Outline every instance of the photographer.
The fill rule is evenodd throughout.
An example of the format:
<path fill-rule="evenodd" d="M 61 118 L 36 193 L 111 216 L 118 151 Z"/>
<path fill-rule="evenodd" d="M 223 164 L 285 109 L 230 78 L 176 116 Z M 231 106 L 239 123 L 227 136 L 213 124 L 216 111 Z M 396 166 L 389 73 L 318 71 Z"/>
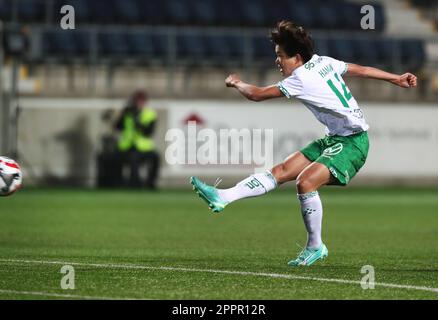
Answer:
<path fill-rule="evenodd" d="M 148 97 L 146 92 L 139 90 L 132 95 L 115 124 L 115 128 L 121 132 L 118 144 L 118 149 L 122 156 L 123 166 L 128 166 L 130 171 L 128 181 L 124 184 L 133 187 L 146 187 L 150 189 L 156 189 L 156 181 L 158 176 L 159 164 L 159 155 L 155 150 L 155 146 L 152 137 L 154 132 L 157 119 L 157 113 L 153 110 L 147 107 Z M 146 181 L 142 181 L 140 174 L 140 168 L 143 163 L 147 163 L 148 167 L 148 171 Z"/>

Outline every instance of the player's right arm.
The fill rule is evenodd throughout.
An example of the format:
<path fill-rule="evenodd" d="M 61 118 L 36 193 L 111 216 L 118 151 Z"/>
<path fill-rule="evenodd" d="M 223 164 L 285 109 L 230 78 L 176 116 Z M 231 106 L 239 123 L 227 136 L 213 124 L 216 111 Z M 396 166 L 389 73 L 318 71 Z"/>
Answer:
<path fill-rule="evenodd" d="M 354 76 L 383 80 L 399 86 L 404 88 L 415 87 L 417 86 L 417 78 L 414 74 L 410 73 L 405 73 L 401 75 L 391 73 L 372 67 L 357 65 L 359 64 L 348 63 L 348 67 L 345 75 Z"/>
<path fill-rule="evenodd" d="M 263 87 L 259 87 L 243 82 L 237 74 L 231 74 L 226 78 L 225 82 L 227 87 L 233 87 L 237 89 L 243 96 L 252 101 L 261 101 L 274 98 L 283 97 L 284 95 L 276 85 L 269 86 Z"/>

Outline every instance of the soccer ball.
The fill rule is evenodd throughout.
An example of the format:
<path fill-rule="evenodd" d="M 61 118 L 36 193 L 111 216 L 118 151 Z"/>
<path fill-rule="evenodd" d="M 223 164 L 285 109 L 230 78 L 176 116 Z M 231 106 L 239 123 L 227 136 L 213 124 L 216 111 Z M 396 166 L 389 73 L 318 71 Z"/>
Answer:
<path fill-rule="evenodd" d="M 12 194 L 20 188 L 22 183 L 22 175 L 20 167 L 17 162 L 11 159 L 6 157 L 0 156 L 0 196 L 8 196 Z"/>

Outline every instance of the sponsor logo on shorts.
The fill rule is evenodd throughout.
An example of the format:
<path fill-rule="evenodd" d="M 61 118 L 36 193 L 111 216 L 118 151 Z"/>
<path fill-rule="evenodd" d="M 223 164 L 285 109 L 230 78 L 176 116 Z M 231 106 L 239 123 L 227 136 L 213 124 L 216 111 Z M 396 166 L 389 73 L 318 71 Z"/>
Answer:
<path fill-rule="evenodd" d="M 339 154 L 343 149 L 343 145 L 342 143 L 338 143 L 330 147 L 325 149 L 323 152 L 322 156 L 330 158 L 335 155 Z"/>
<path fill-rule="evenodd" d="M 334 177 L 337 178 L 337 174 L 336 170 L 332 167 L 330 167 L 329 170 Z"/>

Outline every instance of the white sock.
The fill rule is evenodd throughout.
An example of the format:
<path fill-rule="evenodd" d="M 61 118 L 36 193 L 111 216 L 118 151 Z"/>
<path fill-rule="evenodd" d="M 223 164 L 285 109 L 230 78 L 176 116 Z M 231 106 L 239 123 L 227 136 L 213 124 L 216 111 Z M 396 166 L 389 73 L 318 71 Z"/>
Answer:
<path fill-rule="evenodd" d="M 308 233 L 308 238 L 306 247 L 317 248 L 321 246 L 322 242 L 321 236 L 322 222 L 323 213 L 322 204 L 318 193 L 318 191 L 311 192 L 297 195 L 301 205 L 301 211 L 306 229 Z"/>
<path fill-rule="evenodd" d="M 230 203 L 236 200 L 244 198 L 257 196 L 265 194 L 272 190 L 276 188 L 277 184 L 276 180 L 269 170 L 265 172 L 254 174 L 238 183 L 234 187 L 227 189 L 218 189 L 219 196 L 224 200 Z"/>

